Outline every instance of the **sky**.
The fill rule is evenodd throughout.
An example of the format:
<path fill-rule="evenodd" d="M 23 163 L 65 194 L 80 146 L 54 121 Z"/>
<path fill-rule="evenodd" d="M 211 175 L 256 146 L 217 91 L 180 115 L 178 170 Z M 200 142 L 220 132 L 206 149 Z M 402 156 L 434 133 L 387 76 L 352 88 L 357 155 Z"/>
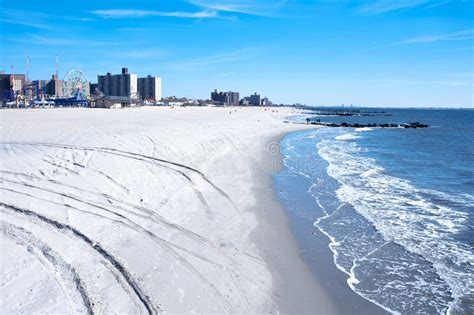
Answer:
<path fill-rule="evenodd" d="M 92 82 L 97 82 L 97 74 L 120 73 L 122 66 L 139 76 L 153 75 L 162 77 L 163 94 L 207 99 L 213 89 L 238 91 L 242 97 L 256 92 L 277 103 L 334 106 L 338 105 L 404 107 L 474 107 L 474 0 L 364 0 L 360 1 L 302 0 L 230 0 L 198 0 L 168 1 L 162 0 L 66 1 L 0 0 L 0 70 L 10 73 L 13 64 L 17 73 L 26 73 L 26 56 L 30 64 L 29 79 L 49 79 L 55 72 L 55 57 L 59 58 L 59 75 L 63 78 L 70 69 L 81 69 Z"/>

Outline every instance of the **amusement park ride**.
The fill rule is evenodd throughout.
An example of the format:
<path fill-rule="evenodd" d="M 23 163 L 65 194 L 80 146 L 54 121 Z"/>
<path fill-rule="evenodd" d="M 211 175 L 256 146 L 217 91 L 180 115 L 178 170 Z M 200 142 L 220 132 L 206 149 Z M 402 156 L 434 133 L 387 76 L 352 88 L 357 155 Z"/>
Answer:
<path fill-rule="evenodd" d="M 90 92 L 90 84 L 88 80 L 86 75 L 81 70 L 77 69 L 73 69 L 67 73 L 64 79 L 63 86 L 63 98 L 57 99 L 54 100 L 56 105 L 75 106 L 87 106 L 89 101 L 88 99 Z"/>
<path fill-rule="evenodd" d="M 10 90 L 6 91 L 2 98 L 8 102 L 4 103 L 7 107 L 27 107 L 29 102 L 31 106 L 43 106 L 47 105 L 56 106 L 89 106 L 90 85 L 89 81 L 84 72 L 78 69 L 70 70 L 66 75 L 63 81 L 62 88 L 62 97 L 58 98 L 45 98 L 45 89 L 44 85 L 40 88 L 38 80 L 35 85 L 35 83 L 29 81 L 29 59 L 27 56 L 27 64 L 26 79 L 22 90 L 14 90 L 13 85 Z M 56 74 L 55 78 L 58 79 L 58 60 L 56 60 Z M 13 82 L 15 79 L 12 65 Z"/>

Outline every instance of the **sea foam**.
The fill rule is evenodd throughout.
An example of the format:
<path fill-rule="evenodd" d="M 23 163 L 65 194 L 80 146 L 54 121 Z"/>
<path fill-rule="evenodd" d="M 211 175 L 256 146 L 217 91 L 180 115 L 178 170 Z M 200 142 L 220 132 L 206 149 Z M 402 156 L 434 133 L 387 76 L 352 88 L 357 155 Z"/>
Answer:
<path fill-rule="evenodd" d="M 354 272 L 352 284 L 359 293 L 382 304 L 387 303 L 390 297 L 384 296 L 385 292 L 391 292 L 393 300 L 396 291 L 403 290 L 412 295 L 412 301 L 405 300 L 402 294 L 399 301 L 392 306 L 406 304 L 404 309 L 420 310 L 420 305 L 415 304 L 414 296 L 421 298 L 427 294 L 431 295 L 431 307 L 423 309 L 428 312 L 445 312 L 448 305 L 454 311 L 466 295 L 473 294 L 474 254 L 466 245 L 455 241 L 452 236 L 464 229 L 468 218 L 467 214 L 446 206 L 453 202 L 469 202 L 460 196 L 453 197 L 436 191 L 417 188 L 407 180 L 391 176 L 385 172 L 373 159 L 360 156 L 360 150 L 354 141 L 339 141 L 357 138 L 354 134 L 344 134 L 319 142 L 317 146 L 319 155 L 328 162 L 327 174 L 342 184 L 336 193 L 339 201 L 349 204 L 371 224 L 382 237 L 385 244 L 390 244 L 391 253 L 378 248 L 380 241 L 375 242 L 373 252 L 362 257 L 364 250 L 359 251 L 340 245 L 335 249 L 339 258 L 346 256 L 346 262 L 338 262 L 348 271 Z M 385 279 L 384 283 L 374 287 L 372 282 L 362 280 L 370 277 L 368 267 L 380 269 L 394 277 L 379 275 L 378 280 Z M 333 233 L 341 235 L 329 223 L 322 220 L 317 225 L 329 234 Z M 338 224 L 351 224 L 347 219 L 340 217 Z M 364 246 L 370 248 L 371 241 L 362 237 L 361 243 L 368 241 Z M 393 261 L 394 258 L 407 264 L 404 268 Z M 340 241 L 333 234 L 331 242 Z M 336 224 L 332 217 L 328 219 L 332 224 Z M 429 200 L 439 200 L 438 205 Z M 420 272 L 418 268 L 425 268 L 425 272 Z M 347 270 L 350 261 L 352 267 Z M 411 264 L 413 268 L 407 268 Z"/>

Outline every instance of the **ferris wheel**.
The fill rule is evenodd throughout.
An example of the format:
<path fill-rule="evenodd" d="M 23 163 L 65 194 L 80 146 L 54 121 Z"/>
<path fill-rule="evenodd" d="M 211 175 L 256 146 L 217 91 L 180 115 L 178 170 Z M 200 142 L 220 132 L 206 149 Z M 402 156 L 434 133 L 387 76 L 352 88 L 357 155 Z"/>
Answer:
<path fill-rule="evenodd" d="M 67 73 L 64 79 L 63 89 L 63 93 L 64 97 L 74 97 L 78 100 L 82 100 L 86 99 L 89 94 L 90 86 L 89 82 L 86 75 L 81 70 L 77 69 L 73 69 Z"/>

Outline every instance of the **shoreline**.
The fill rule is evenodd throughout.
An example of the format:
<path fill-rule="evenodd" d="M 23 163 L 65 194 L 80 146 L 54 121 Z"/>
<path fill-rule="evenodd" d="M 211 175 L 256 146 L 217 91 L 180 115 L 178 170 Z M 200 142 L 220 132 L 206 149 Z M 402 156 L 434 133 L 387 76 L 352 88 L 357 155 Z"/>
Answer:
<path fill-rule="evenodd" d="M 280 165 L 269 174 L 262 174 L 260 181 L 262 186 L 258 188 L 259 198 L 265 206 L 264 210 L 255 210 L 259 218 L 260 223 L 256 230 L 251 235 L 256 241 L 267 259 L 274 283 L 274 297 L 283 313 L 318 314 L 379 314 L 388 313 L 376 304 L 362 297 L 352 290 L 347 283 L 348 277 L 334 264 L 333 253 L 329 247 L 330 240 L 318 229 L 311 225 L 302 226 L 288 211 L 279 200 L 273 182 L 273 176 L 283 169 L 282 162 L 283 158 L 279 150 L 277 154 L 269 153 L 267 149 L 264 160 L 272 160 L 272 165 Z M 309 237 L 317 239 L 319 256 L 309 259 L 302 254 L 305 250 L 304 245 L 300 243 L 295 232 L 294 228 L 305 228 Z M 302 132 L 298 131 L 283 132 L 272 137 L 269 143 L 277 143 L 281 146 L 281 141 L 287 134 Z M 272 244 L 278 243 L 278 247 L 274 248 Z"/>
<path fill-rule="evenodd" d="M 329 299 L 326 293 L 313 276 L 308 264 L 301 257 L 298 244 L 294 235 L 291 230 L 291 224 L 287 213 L 277 198 L 272 181 L 273 174 L 281 169 L 282 158 L 279 151 L 275 154 L 270 153 L 266 150 L 260 160 L 265 161 L 270 161 L 271 166 L 271 172 L 260 174 L 254 184 L 257 196 L 257 203 L 254 210 L 259 222 L 258 226 L 252 231 L 251 236 L 255 241 L 272 274 L 272 299 L 278 304 L 280 313 L 295 313 L 304 314 L 315 313 L 336 314 L 336 302 Z M 278 143 L 288 132 L 282 132 L 272 137 L 267 143 L 266 147 L 270 144 Z"/>

